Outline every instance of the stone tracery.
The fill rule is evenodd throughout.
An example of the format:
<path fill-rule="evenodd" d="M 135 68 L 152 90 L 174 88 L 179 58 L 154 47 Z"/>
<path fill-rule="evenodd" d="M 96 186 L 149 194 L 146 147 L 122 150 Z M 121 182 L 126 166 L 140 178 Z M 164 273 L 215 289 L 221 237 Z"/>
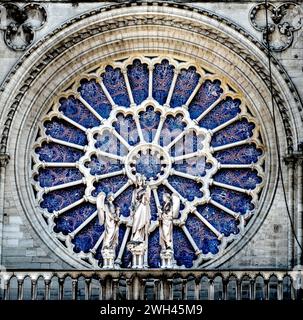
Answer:
<path fill-rule="evenodd" d="M 100 251 L 103 229 L 98 222 L 95 202 L 99 192 L 114 193 L 115 203 L 121 210 L 117 263 L 124 267 L 130 266 L 130 254 L 125 245 L 125 241 L 129 236 L 128 226 L 130 210 L 129 206 L 133 191 L 136 173 L 144 174 L 152 190 L 150 235 L 148 247 L 148 263 L 150 267 L 160 267 L 160 252 L 157 208 L 162 206 L 164 192 L 177 194 L 181 200 L 180 215 L 174 219 L 174 251 L 177 265 L 186 267 L 197 266 L 203 261 L 221 253 L 229 242 L 244 229 L 246 220 L 253 214 L 258 203 L 258 194 L 262 186 L 263 170 L 262 166 L 265 156 L 258 125 L 248 112 L 244 97 L 217 75 L 211 73 L 198 66 L 163 57 L 154 58 L 136 57 L 99 68 L 78 80 L 54 102 L 53 110 L 46 116 L 40 135 L 35 145 L 34 166 L 33 171 L 38 201 L 51 229 L 69 248 L 94 265 L 103 263 Z"/>

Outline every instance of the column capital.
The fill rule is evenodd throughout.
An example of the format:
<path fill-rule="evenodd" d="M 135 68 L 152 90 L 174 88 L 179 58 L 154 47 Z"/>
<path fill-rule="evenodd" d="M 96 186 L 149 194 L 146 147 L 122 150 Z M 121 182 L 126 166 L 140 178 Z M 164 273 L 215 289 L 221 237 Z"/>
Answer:
<path fill-rule="evenodd" d="M 9 154 L 5 153 L 0 153 L 0 167 L 6 167 L 9 162 L 10 158 Z"/>

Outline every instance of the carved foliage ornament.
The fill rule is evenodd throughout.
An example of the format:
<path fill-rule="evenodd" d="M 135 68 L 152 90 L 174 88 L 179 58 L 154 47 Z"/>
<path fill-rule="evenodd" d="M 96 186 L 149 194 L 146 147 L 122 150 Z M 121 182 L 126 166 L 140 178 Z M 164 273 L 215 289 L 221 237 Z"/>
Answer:
<path fill-rule="evenodd" d="M 254 6 L 250 13 L 250 19 L 252 24 L 255 29 L 263 33 L 263 41 L 266 45 L 267 39 L 267 28 L 268 30 L 268 36 L 269 46 L 272 51 L 279 52 L 284 50 L 288 48 L 292 44 L 294 36 L 294 32 L 300 29 L 302 25 L 303 21 L 303 17 L 301 8 L 294 3 L 285 3 L 277 7 L 270 3 L 262 3 Z M 268 29 L 266 23 L 266 10 L 268 10 Z"/>
<path fill-rule="evenodd" d="M 8 3 L 0 5 L 0 30 L 3 30 L 4 34 L 4 40 L 8 47 L 16 51 L 23 51 L 27 49 L 29 45 L 31 45 L 34 39 L 35 31 L 41 29 L 44 25 L 46 21 L 47 17 L 46 11 L 41 5 L 35 4 L 27 4 L 22 7 L 12 3 Z"/>

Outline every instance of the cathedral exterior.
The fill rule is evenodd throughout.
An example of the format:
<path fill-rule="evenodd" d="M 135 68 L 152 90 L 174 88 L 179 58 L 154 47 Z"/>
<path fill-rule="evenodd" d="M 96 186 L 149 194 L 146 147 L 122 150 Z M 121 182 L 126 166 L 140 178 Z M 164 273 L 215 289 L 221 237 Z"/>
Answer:
<path fill-rule="evenodd" d="M 46 1 L 0 3 L 0 300 L 39 300 L 76 299 L 95 300 L 153 299 L 238 300 L 302 300 L 303 278 L 303 39 L 303 6 L 302 1 L 167 1 Z"/>

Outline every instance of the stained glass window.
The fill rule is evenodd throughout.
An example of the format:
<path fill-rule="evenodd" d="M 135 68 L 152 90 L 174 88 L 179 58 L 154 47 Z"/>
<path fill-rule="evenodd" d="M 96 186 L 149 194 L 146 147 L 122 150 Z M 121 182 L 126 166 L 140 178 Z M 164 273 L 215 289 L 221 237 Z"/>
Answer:
<path fill-rule="evenodd" d="M 97 217 L 96 198 L 99 193 L 114 193 L 115 203 L 120 209 L 119 241 L 116 251 L 116 266 L 124 268 L 131 267 L 131 254 L 125 245 L 128 235 L 131 202 L 136 174 L 144 175 L 152 190 L 151 204 L 151 220 L 148 244 L 148 267 L 160 268 L 160 255 L 158 210 L 163 204 L 163 196 L 165 192 L 177 194 L 181 201 L 179 216 L 174 219 L 173 239 L 175 266 L 191 268 L 220 255 L 232 240 L 239 238 L 251 216 L 256 213 L 261 189 L 264 182 L 264 168 L 265 154 L 258 123 L 241 94 L 218 75 L 205 71 L 202 67 L 164 57 L 151 58 L 138 57 L 104 66 L 79 79 L 55 100 L 52 110 L 45 117 L 34 148 L 33 159 L 33 184 L 37 201 L 52 234 L 65 243 L 71 253 L 93 265 L 102 267 L 103 261 L 101 250 L 103 228 Z"/>

